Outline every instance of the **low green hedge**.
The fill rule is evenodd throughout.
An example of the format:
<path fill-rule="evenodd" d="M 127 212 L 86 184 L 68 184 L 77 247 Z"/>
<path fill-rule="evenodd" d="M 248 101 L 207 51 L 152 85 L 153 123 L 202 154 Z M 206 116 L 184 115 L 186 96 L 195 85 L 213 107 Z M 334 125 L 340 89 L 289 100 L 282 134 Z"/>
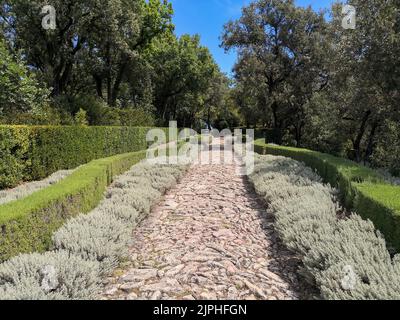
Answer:
<path fill-rule="evenodd" d="M 113 177 L 126 171 L 132 166 L 146 157 L 146 151 L 123 154 L 103 159 L 95 160 L 81 167 L 72 174 L 57 184 L 37 192 L 23 199 L 8 203 L 0 206 L 0 261 L 4 261 L 20 253 L 41 252 L 49 249 L 53 232 L 60 228 L 67 219 L 82 212 L 88 212 L 99 203 L 107 186 L 111 183 Z"/>
<path fill-rule="evenodd" d="M 376 171 L 357 164 L 349 160 L 309 150 L 265 144 L 264 140 L 260 139 L 255 142 L 255 152 L 262 154 L 278 155 L 292 158 L 299 161 L 303 162 L 308 166 L 316 170 L 325 181 L 336 187 L 340 190 L 343 203 L 348 209 L 353 210 L 366 219 L 370 219 L 380 231 L 384 234 L 387 241 L 398 251 L 400 251 L 400 186 L 394 186 L 387 183 L 384 180 Z"/>
<path fill-rule="evenodd" d="M 103 158 L 118 154 L 133 152 L 146 149 L 146 134 L 150 128 L 140 127 L 96 127 L 74 126 L 0 126 L 0 189 L 14 187 L 23 181 L 40 180 L 61 169 L 71 169 L 95 159 Z"/>

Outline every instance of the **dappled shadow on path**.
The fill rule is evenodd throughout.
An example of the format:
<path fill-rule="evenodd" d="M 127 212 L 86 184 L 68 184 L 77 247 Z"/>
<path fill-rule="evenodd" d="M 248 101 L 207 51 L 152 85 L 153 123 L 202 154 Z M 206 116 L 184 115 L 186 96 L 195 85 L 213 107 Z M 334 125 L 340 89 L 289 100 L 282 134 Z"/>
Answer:
<path fill-rule="evenodd" d="M 303 267 L 300 257 L 286 248 L 286 247 L 280 239 L 278 233 L 275 229 L 274 224 L 275 219 L 272 213 L 267 213 L 268 203 L 257 195 L 253 185 L 249 180 L 247 176 L 243 176 L 242 179 L 245 187 L 247 191 L 249 200 L 253 203 L 253 207 L 257 209 L 257 214 L 260 220 L 260 225 L 264 232 L 266 237 L 272 245 L 269 247 L 268 254 L 270 258 L 269 269 L 290 284 L 290 289 L 298 293 L 299 299 L 303 300 L 316 299 L 319 295 L 318 291 L 315 286 L 307 282 L 305 278 L 301 274 L 301 270 Z"/>

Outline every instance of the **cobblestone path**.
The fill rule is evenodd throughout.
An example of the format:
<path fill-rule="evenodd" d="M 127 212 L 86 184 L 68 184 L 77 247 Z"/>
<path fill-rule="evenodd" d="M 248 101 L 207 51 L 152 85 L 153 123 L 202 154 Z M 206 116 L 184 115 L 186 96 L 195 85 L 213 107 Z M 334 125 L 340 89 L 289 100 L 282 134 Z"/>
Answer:
<path fill-rule="evenodd" d="M 162 299 L 205 300 L 217 299 L 264 300 L 277 300 L 298 299 L 301 285 L 296 275 L 298 260 L 281 246 L 274 230 L 272 218 L 267 215 L 265 209 L 244 177 L 236 174 L 241 164 L 236 162 L 231 164 L 193 165 L 178 185 L 167 193 L 164 199 L 152 212 L 148 218 L 139 225 L 133 233 L 133 245 L 130 249 L 132 259 L 109 280 L 103 295 L 103 299 L 147 299 L 158 300 Z"/>

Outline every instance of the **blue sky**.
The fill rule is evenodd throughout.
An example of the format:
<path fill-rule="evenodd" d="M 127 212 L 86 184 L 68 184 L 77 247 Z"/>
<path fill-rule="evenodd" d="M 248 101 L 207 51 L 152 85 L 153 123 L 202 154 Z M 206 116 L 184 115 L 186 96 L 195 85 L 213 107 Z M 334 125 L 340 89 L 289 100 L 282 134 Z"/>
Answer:
<path fill-rule="evenodd" d="M 215 59 L 223 72 L 230 73 L 236 59 L 236 53 L 225 54 L 223 49 L 219 48 L 220 41 L 219 38 L 222 32 L 223 26 L 229 19 L 237 19 L 240 15 L 242 6 L 248 4 L 251 0 L 169 0 L 173 5 L 175 13 L 174 20 L 176 27 L 176 33 L 178 36 L 185 33 L 192 34 L 200 34 L 202 40 L 202 44 L 208 47 L 211 51 Z M 318 10 L 329 7 L 333 0 L 296 0 L 298 5 L 305 6 L 311 5 L 316 10 Z"/>

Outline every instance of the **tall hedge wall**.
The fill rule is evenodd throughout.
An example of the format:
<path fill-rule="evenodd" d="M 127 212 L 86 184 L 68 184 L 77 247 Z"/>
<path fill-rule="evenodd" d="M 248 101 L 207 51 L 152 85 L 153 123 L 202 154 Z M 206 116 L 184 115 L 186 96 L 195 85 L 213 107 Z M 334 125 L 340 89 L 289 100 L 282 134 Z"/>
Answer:
<path fill-rule="evenodd" d="M 349 160 L 309 150 L 265 144 L 264 138 L 255 142 L 255 152 L 263 154 L 279 155 L 292 158 L 299 161 L 316 170 L 325 181 L 340 190 L 343 202 L 348 209 L 353 210 L 366 219 L 370 219 L 380 231 L 384 234 L 387 241 L 398 251 L 400 251 L 400 186 L 389 185 L 378 173 L 373 170 L 357 164 Z"/>
<path fill-rule="evenodd" d="M 0 189 L 15 187 L 22 181 L 40 180 L 61 169 L 71 169 L 95 159 L 103 158 L 118 154 L 127 153 L 146 149 L 146 134 L 150 128 L 138 127 L 101 127 L 57 126 L 0 126 Z"/>

